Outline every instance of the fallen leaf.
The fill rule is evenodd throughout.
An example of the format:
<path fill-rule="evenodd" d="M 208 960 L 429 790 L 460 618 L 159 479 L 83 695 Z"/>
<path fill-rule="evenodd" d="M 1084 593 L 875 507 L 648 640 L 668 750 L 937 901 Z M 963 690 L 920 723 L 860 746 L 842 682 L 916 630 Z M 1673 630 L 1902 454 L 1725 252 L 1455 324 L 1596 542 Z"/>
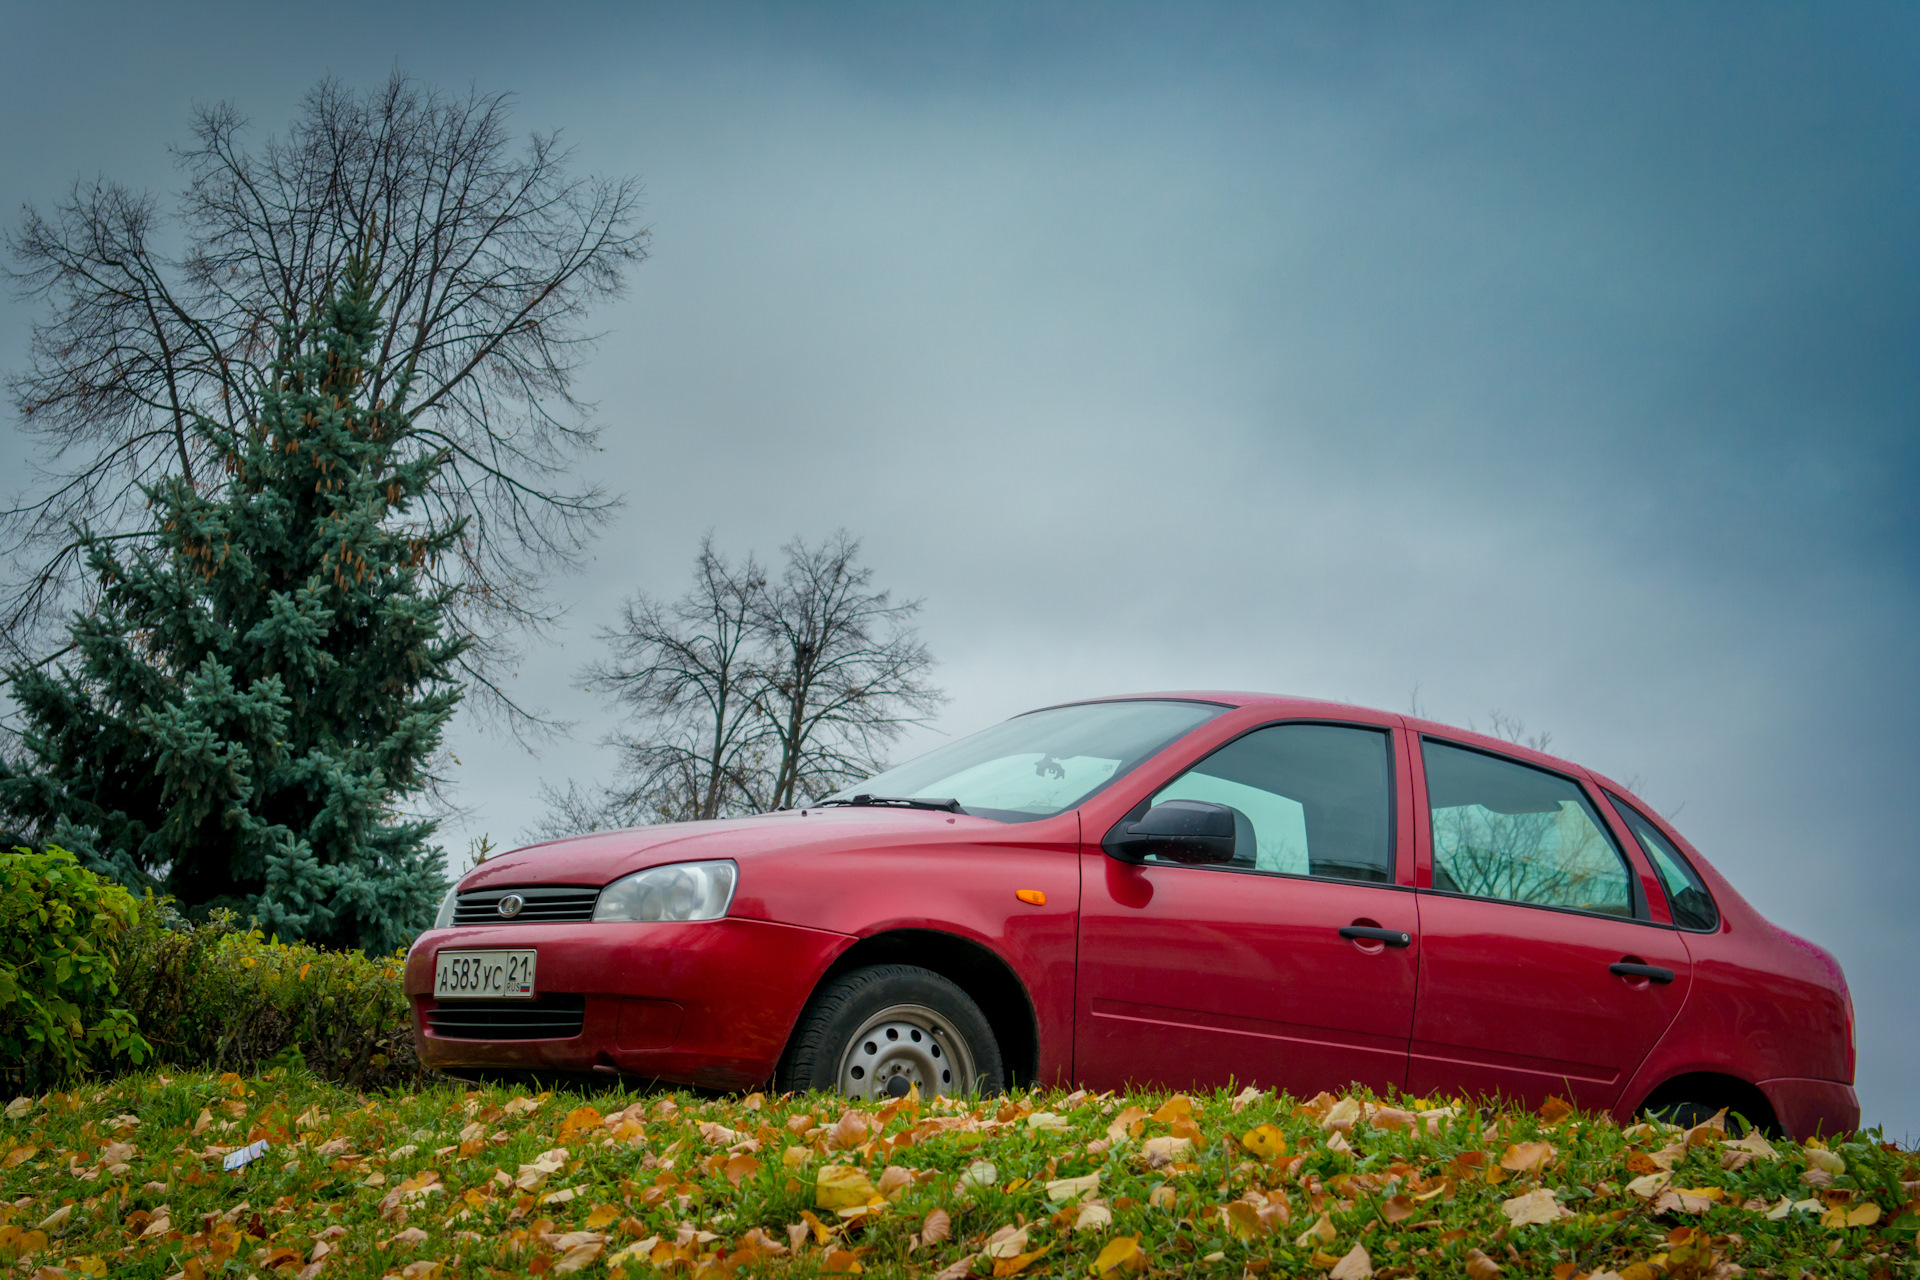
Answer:
<path fill-rule="evenodd" d="M 724 1173 L 729 1183 L 735 1187 L 739 1186 L 743 1180 L 757 1172 L 760 1166 L 758 1161 L 751 1155 L 743 1152 L 730 1157 L 724 1167 Z"/>
<path fill-rule="evenodd" d="M 993 1264 L 992 1274 L 995 1278 L 1017 1275 L 1026 1269 L 1030 1264 L 1050 1251 L 1051 1245 L 1043 1245 L 1037 1249 L 1021 1253 L 1009 1258 L 997 1259 Z"/>
<path fill-rule="evenodd" d="M 1389 1223 L 1398 1223 L 1412 1217 L 1417 1210 L 1417 1206 L 1412 1198 L 1404 1194 L 1396 1194 L 1385 1201 L 1381 1208 L 1382 1217 Z"/>
<path fill-rule="evenodd" d="M 968 1165 L 958 1182 L 960 1190 L 982 1190 L 994 1188 L 999 1175 L 996 1166 L 990 1161 L 976 1161 Z"/>
<path fill-rule="evenodd" d="M 586 1242 L 570 1248 L 553 1264 L 552 1275 L 567 1275 L 581 1270 L 597 1259 L 604 1249 L 604 1244 L 599 1242 Z"/>
<path fill-rule="evenodd" d="M 1251 1239 L 1271 1233 L 1272 1223 L 1262 1218 L 1257 1208 L 1246 1200 L 1239 1200 L 1222 1207 L 1222 1214 L 1229 1231 L 1238 1238 Z"/>
<path fill-rule="evenodd" d="M 12 1168 L 32 1158 L 41 1149 L 36 1146 L 28 1145 L 14 1147 L 0 1163 L 0 1167 Z"/>
<path fill-rule="evenodd" d="M 1142 1150 L 1149 1168 L 1159 1168 L 1171 1163 L 1190 1152 L 1193 1146 L 1191 1138 L 1174 1136 L 1158 1136 L 1147 1140 L 1143 1145 Z"/>
<path fill-rule="evenodd" d="M 1080 1203 L 1072 1228 L 1073 1231 L 1097 1230 L 1111 1225 L 1113 1216 L 1110 1207 L 1098 1200 L 1091 1200 Z"/>
<path fill-rule="evenodd" d="M 1525 1142 L 1510 1145 L 1503 1154 L 1499 1162 L 1501 1168 L 1517 1173 L 1537 1171 L 1545 1167 L 1555 1154 L 1554 1148 L 1547 1142 Z"/>
<path fill-rule="evenodd" d="M 1333 1244 L 1337 1238 L 1337 1232 L 1330 1220 L 1330 1215 L 1323 1213 L 1318 1220 L 1299 1235 L 1294 1242 L 1295 1248 L 1306 1248 L 1313 1247 L 1317 1244 Z"/>
<path fill-rule="evenodd" d="M 1539 1109 L 1537 1113 L 1544 1123 L 1552 1124 L 1557 1123 L 1574 1113 L 1575 1108 L 1565 1100 L 1555 1096 L 1549 1096 Z"/>
<path fill-rule="evenodd" d="M 601 1126 L 604 1119 L 598 1110 L 590 1106 L 583 1106 L 570 1112 L 563 1121 L 557 1133 L 558 1141 L 565 1142 L 580 1134 Z"/>
<path fill-rule="evenodd" d="M 1111 1142 L 1118 1144 L 1139 1136 L 1149 1115 L 1143 1107 L 1129 1106 L 1120 1112 L 1108 1126 L 1106 1131 Z"/>
<path fill-rule="evenodd" d="M 28 1096 L 18 1096 L 7 1105 L 5 1112 L 6 1119 L 19 1119 L 29 1114 L 34 1108 L 34 1099 Z"/>
<path fill-rule="evenodd" d="M 1270 1124 L 1261 1124 L 1246 1132 L 1241 1139 L 1242 1146 L 1260 1160 L 1270 1160 L 1285 1153 L 1288 1147 L 1286 1136 L 1278 1127 Z"/>
<path fill-rule="evenodd" d="M 426 1242 L 430 1237 L 426 1232 L 417 1227 L 408 1227 L 381 1243 L 383 1247 L 390 1247 L 395 1245 L 412 1246 Z"/>
<path fill-rule="evenodd" d="M 919 1233 L 920 1242 L 924 1245 L 932 1245 L 945 1241 L 951 1235 L 951 1219 L 946 1211 L 936 1207 L 926 1215 Z"/>
<path fill-rule="evenodd" d="M 1821 1220 L 1822 1226 L 1833 1229 L 1841 1229 L 1874 1225 L 1881 1216 L 1880 1204 L 1869 1201 L 1852 1207 L 1842 1204 L 1833 1206 L 1824 1213 Z"/>
<path fill-rule="evenodd" d="M 1673 1175 L 1668 1171 L 1643 1176 L 1630 1181 L 1625 1188 L 1628 1192 L 1643 1199 L 1651 1199 L 1670 1183 Z"/>
<path fill-rule="evenodd" d="M 1573 1214 L 1559 1203 L 1551 1189 L 1542 1187 L 1520 1196 L 1503 1201 L 1501 1206 L 1511 1225 L 1516 1227 L 1548 1223 Z"/>
<path fill-rule="evenodd" d="M 857 1146 L 865 1141 L 868 1133 L 866 1118 L 856 1110 L 848 1109 L 827 1134 L 827 1144 L 830 1149 L 845 1149 Z"/>
<path fill-rule="evenodd" d="M 64 1225 L 71 1218 L 73 1204 L 66 1204 L 55 1210 L 38 1224 L 38 1229 L 44 1231 L 53 1231 Z"/>
<path fill-rule="evenodd" d="M 1150 1118 L 1155 1123 L 1166 1123 L 1182 1118 L 1192 1120 L 1193 1110 L 1191 1099 L 1186 1095 L 1177 1093 L 1155 1111 Z"/>
<path fill-rule="evenodd" d="M 1030 1130 L 1039 1131 L 1064 1131 L 1071 1128 L 1070 1123 L 1063 1116 L 1051 1112 L 1037 1111 L 1027 1115 L 1027 1123 Z"/>
<path fill-rule="evenodd" d="M 1321 1118 L 1320 1123 L 1323 1129 L 1336 1132 L 1350 1132 L 1361 1116 L 1362 1112 L 1360 1102 L 1352 1098 L 1344 1098 L 1332 1104 Z"/>
<path fill-rule="evenodd" d="M 1089 1268 L 1091 1275 L 1102 1276 L 1122 1267 L 1135 1270 L 1144 1269 L 1145 1261 L 1144 1255 L 1140 1249 L 1138 1236 L 1119 1236 L 1108 1241 Z"/>
<path fill-rule="evenodd" d="M 1329 1280 L 1361 1280 L 1374 1274 L 1369 1255 L 1362 1245 L 1356 1243 L 1352 1249 L 1335 1263 L 1329 1272 Z"/>
<path fill-rule="evenodd" d="M 1836 1153 L 1815 1147 L 1808 1147 L 1802 1150 L 1807 1163 L 1811 1168 L 1820 1170 L 1835 1176 L 1845 1174 L 1846 1164 L 1843 1158 Z"/>
<path fill-rule="evenodd" d="M 596 1230 L 612 1223 L 621 1216 L 621 1210 L 615 1206 L 603 1204 L 593 1207 L 585 1222 L 585 1227 L 589 1230 Z"/>
<path fill-rule="evenodd" d="M 1029 1239 L 1027 1229 L 1010 1226 L 1002 1226 L 991 1235 L 982 1250 L 983 1255 L 995 1259 L 1013 1257 L 1026 1250 Z"/>
<path fill-rule="evenodd" d="M 1479 1248 L 1469 1248 L 1465 1258 L 1465 1271 L 1470 1280 L 1491 1280 L 1501 1274 L 1503 1268 Z"/>
<path fill-rule="evenodd" d="M 1249 1085 L 1232 1099 L 1232 1113 L 1237 1114 L 1249 1105 L 1261 1099 L 1265 1096 L 1262 1090 L 1254 1086 Z"/>
<path fill-rule="evenodd" d="M 880 1196 L 877 1190 L 864 1172 L 853 1166 L 834 1164 L 821 1166 L 816 1179 L 816 1207 L 835 1211 L 865 1206 Z"/>
<path fill-rule="evenodd" d="M 1099 1187 L 1100 1175 L 1098 1171 L 1083 1176 L 1049 1181 L 1045 1184 L 1045 1192 L 1049 1201 L 1056 1204 L 1081 1201 L 1096 1195 Z"/>

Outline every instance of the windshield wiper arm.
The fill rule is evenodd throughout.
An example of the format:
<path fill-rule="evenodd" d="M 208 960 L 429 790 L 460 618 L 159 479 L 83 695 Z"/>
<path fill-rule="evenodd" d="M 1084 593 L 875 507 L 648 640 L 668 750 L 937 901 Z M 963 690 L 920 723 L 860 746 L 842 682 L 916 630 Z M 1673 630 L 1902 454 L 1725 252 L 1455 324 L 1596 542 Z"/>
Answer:
<path fill-rule="evenodd" d="M 877 806 L 891 806 L 951 812 L 957 814 L 966 814 L 958 800 L 950 798 L 945 799 L 912 797 L 884 797 L 862 793 L 847 799 L 830 799 L 819 802 L 817 807 L 834 806 L 868 807 Z"/>

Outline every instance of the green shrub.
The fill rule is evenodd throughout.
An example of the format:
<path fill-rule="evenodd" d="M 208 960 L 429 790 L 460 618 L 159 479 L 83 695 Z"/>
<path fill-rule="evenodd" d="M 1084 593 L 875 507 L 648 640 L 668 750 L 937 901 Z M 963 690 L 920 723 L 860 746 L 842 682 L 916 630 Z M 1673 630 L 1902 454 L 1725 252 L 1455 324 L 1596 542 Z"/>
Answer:
<path fill-rule="evenodd" d="M 80 867 L 72 853 L 51 846 L 41 854 L 23 848 L 0 854 L 0 1077 L 13 1087 L 33 1088 L 64 1081 L 119 1059 L 138 1064 L 148 1056 L 149 1046 L 142 1036 L 117 981 L 123 943 L 139 917 L 139 904 L 128 892 Z"/>
<path fill-rule="evenodd" d="M 321 1078 L 357 1087 L 406 1085 L 424 1076 L 414 1048 L 409 1004 L 401 987 L 402 956 L 367 957 L 358 951 L 325 950 L 303 943 L 282 943 L 239 925 L 231 912 L 216 912 L 207 923 L 188 923 L 167 900 L 147 899 L 124 947 L 119 979 L 129 1004 L 140 1010 L 156 1062 L 185 1068 L 252 1073 L 273 1065 L 301 1065 Z"/>

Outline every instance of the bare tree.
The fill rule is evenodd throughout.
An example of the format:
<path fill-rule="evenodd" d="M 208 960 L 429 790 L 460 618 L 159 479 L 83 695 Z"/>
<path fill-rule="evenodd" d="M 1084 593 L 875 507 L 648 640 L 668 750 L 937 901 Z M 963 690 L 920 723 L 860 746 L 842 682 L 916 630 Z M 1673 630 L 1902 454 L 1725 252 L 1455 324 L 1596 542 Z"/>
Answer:
<path fill-rule="evenodd" d="M 27 367 L 9 383 L 23 425 L 39 446 L 39 482 L 0 515 L 0 544 L 13 563 L 0 598 L 0 641 L 16 660 L 30 657 L 81 590 L 81 531 L 119 539 L 147 538 L 144 486 L 170 474 L 209 487 L 255 422 L 278 340 L 330 295 L 356 245 L 371 252 L 384 326 L 371 402 L 406 396 L 415 416 L 415 447 L 448 455 L 425 518 L 440 528 L 468 521 L 456 554 L 431 567 L 439 582 L 456 588 L 453 624 L 472 643 L 463 662 L 475 690 L 500 697 L 499 667 L 516 653 L 515 638 L 549 619 L 539 586 L 548 572 L 573 562 L 610 505 L 607 494 L 566 474 L 598 434 L 573 389 L 576 370 L 596 336 L 582 327 L 590 308 L 621 293 L 626 269 L 646 256 L 634 180 L 570 177 L 567 153 L 550 134 L 514 141 L 507 94 L 445 95 L 399 76 L 363 95 L 329 79 L 308 92 L 289 131 L 250 147 L 244 118 L 226 104 L 195 111 L 191 143 L 176 154 L 187 183 L 170 218 L 154 197 L 102 180 L 79 183 L 47 214 L 30 207 L 10 240 L 15 285 L 50 312 L 34 329 Z"/>
<path fill-rule="evenodd" d="M 604 634 L 613 655 L 584 672 L 584 687 L 612 695 L 632 717 L 609 741 L 621 752 L 616 783 L 603 787 L 544 788 L 547 814 L 528 834 L 547 837 L 642 823 L 706 819 L 788 807 L 886 767 L 880 753 L 906 726 L 920 721 L 943 697 L 925 681 L 933 660 L 910 624 L 920 602 L 894 603 L 889 593 L 871 589 L 872 570 L 857 566 L 859 543 L 841 531 L 815 548 L 797 539 L 786 546 L 787 565 L 775 584 L 751 554 L 737 566 L 715 551 L 710 534 L 702 543 L 690 591 L 669 603 L 638 593 L 626 603 L 620 625 Z"/>
<path fill-rule="evenodd" d="M 798 538 L 783 547 L 788 559 L 781 581 L 760 596 L 758 619 L 770 656 L 759 686 L 758 702 L 780 751 L 768 808 L 790 808 L 803 797 L 822 795 L 884 768 L 883 752 L 909 725 L 920 725 L 945 696 L 925 681 L 934 661 L 910 623 L 921 607 L 920 600 L 894 602 L 889 592 L 871 590 L 872 570 L 856 564 L 861 544 L 842 529 L 812 548 Z"/>
<path fill-rule="evenodd" d="M 690 591 L 668 603 L 638 592 L 625 603 L 620 625 L 602 635 L 612 648 L 612 657 L 586 669 L 584 687 L 612 695 L 633 719 L 611 739 L 620 751 L 619 782 L 604 794 L 600 821 L 693 820 L 759 810 L 766 798 L 761 764 L 768 730 L 752 699 L 760 678 L 757 624 L 760 598 L 767 586 L 765 574 L 751 554 L 736 567 L 715 550 L 710 532 L 702 541 Z"/>

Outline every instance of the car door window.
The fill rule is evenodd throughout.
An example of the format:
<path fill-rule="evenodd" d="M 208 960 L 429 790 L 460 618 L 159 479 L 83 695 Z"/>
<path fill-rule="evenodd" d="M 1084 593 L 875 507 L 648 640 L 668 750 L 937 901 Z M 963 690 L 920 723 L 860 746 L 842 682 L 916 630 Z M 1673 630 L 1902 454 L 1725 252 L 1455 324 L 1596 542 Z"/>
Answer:
<path fill-rule="evenodd" d="M 1423 745 L 1431 823 L 1433 888 L 1484 898 L 1630 917 L 1635 914 L 1629 868 L 1578 784 L 1562 776 L 1493 755 L 1428 740 Z"/>
<path fill-rule="evenodd" d="M 1718 928 L 1719 920 L 1717 909 L 1703 882 L 1680 851 L 1667 840 L 1652 823 L 1630 805 L 1609 793 L 1608 798 L 1639 843 L 1653 866 L 1666 894 L 1674 923 L 1685 930 L 1712 931 Z"/>
<path fill-rule="evenodd" d="M 1208 801 L 1232 807 L 1236 816 L 1236 855 L 1229 867 L 1285 874 L 1386 883 L 1393 879 L 1391 821 L 1392 783 L 1387 732 L 1323 724 L 1289 724 L 1258 729 L 1221 748 L 1152 796 L 1152 804 L 1176 798 Z"/>

